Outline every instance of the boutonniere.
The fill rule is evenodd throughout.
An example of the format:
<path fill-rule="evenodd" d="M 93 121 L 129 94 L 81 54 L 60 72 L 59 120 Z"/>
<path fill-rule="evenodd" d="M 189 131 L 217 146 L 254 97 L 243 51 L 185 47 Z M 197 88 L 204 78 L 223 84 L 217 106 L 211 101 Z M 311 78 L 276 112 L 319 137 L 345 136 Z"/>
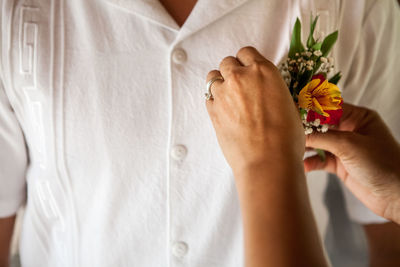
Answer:
<path fill-rule="evenodd" d="M 283 77 L 299 110 L 306 135 L 315 132 L 327 132 L 330 126 L 338 124 L 342 115 L 342 105 L 343 101 L 340 90 L 337 85 L 341 77 L 341 72 L 334 73 L 334 59 L 328 55 L 333 47 L 338 37 L 338 31 L 333 32 L 321 40 L 314 37 L 315 28 L 318 21 L 318 15 L 314 19 L 310 17 L 310 30 L 306 45 L 304 46 L 301 39 L 301 24 L 299 19 L 297 19 L 293 29 L 289 52 L 287 58 L 280 66 L 280 70 Z M 323 151 L 317 151 L 323 159 L 324 157 Z"/>

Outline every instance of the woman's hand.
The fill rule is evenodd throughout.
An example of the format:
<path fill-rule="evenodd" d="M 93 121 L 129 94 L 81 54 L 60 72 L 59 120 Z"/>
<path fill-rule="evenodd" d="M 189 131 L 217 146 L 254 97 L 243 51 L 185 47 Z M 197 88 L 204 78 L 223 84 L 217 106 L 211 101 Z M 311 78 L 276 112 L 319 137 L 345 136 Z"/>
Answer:
<path fill-rule="evenodd" d="M 236 183 L 243 218 L 246 267 L 261 266 L 327 266 L 308 198 L 303 163 L 305 144 L 304 132 L 299 115 L 288 89 L 276 67 L 252 47 L 241 48 L 236 57 L 227 57 L 220 63 L 220 71 L 213 71 L 208 74 L 207 81 L 222 75 L 224 81 L 215 81 L 212 86 L 213 101 L 207 101 L 207 108 L 215 129 L 219 144 L 228 162 L 232 168 Z"/>
<path fill-rule="evenodd" d="M 344 113 L 337 131 L 333 130 L 323 134 L 317 133 L 307 136 L 306 145 L 310 147 L 323 149 L 330 152 L 325 161 L 323 162 L 316 156 L 309 158 L 304 161 L 304 165 L 307 172 L 315 170 L 324 170 L 336 174 L 352 192 L 359 199 L 370 209 L 377 214 L 390 220 L 400 223 L 400 147 L 379 115 L 374 111 L 344 103 L 343 107 Z"/>
<path fill-rule="evenodd" d="M 297 161 L 301 162 L 304 152 L 305 139 L 301 121 L 288 89 L 279 72 L 273 63 L 264 58 L 255 48 L 246 47 L 239 50 L 236 57 L 227 57 L 220 63 L 220 71 L 211 71 L 207 77 L 208 81 L 217 76 L 222 76 L 225 81 L 215 81 L 212 86 L 213 101 L 206 101 L 207 108 L 215 129 L 218 140 L 224 155 L 234 172 L 239 172 L 255 166 L 270 164 L 276 166 L 277 164 L 285 168 Z"/>

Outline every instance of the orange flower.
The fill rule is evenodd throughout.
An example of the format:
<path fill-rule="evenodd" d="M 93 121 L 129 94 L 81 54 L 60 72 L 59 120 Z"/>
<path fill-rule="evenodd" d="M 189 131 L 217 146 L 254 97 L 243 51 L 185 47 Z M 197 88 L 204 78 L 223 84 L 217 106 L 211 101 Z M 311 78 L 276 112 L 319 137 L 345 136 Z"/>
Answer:
<path fill-rule="evenodd" d="M 330 83 L 321 75 L 317 75 L 301 90 L 298 97 L 298 101 L 299 107 L 307 110 L 311 110 L 316 112 L 321 115 L 327 117 L 331 116 L 325 111 L 342 109 L 341 105 L 342 101 L 341 93 L 339 88 L 334 84 Z"/>

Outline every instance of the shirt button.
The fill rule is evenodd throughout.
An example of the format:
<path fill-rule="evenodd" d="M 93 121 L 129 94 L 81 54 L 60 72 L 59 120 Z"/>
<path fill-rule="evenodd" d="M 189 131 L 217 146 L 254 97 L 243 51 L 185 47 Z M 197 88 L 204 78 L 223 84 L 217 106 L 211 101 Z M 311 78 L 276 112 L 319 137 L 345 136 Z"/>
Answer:
<path fill-rule="evenodd" d="M 172 149 L 171 154 L 172 158 L 174 158 L 176 160 L 182 160 L 187 154 L 187 148 L 183 145 L 175 145 Z"/>
<path fill-rule="evenodd" d="M 186 52 L 182 49 L 180 48 L 176 48 L 172 53 L 172 59 L 174 63 L 181 64 L 185 62 L 186 62 L 187 58 Z"/>
<path fill-rule="evenodd" d="M 181 258 L 185 256 L 187 254 L 188 250 L 188 245 L 184 242 L 175 242 L 172 247 L 172 254 L 176 257 Z"/>

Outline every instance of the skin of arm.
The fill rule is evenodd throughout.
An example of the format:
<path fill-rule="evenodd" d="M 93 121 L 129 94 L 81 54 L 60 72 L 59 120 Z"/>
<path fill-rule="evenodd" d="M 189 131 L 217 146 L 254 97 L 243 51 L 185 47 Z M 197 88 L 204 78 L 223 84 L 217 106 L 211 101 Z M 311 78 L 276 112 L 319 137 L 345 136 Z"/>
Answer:
<path fill-rule="evenodd" d="M 251 47 L 244 47 L 238 52 L 236 57 L 227 57 L 220 63 L 220 71 L 211 71 L 208 75 L 207 80 L 223 75 L 224 81 L 213 82 L 212 89 L 214 100 L 205 102 L 215 130 L 219 144 L 225 157 L 233 170 L 243 217 L 246 267 L 271 266 L 327 266 L 308 198 L 302 157 L 305 149 L 305 138 L 299 115 L 288 90 L 276 67 Z"/>
<path fill-rule="evenodd" d="M 235 173 L 236 181 L 242 213 L 245 236 L 246 266 L 327 266 L 311 209 L 304 175 L 300 164 L 292 168 L 281 168 L 282 162 L 271 162 L 256 166 L 250 166 L 243 171 Z"/>
<path fill-rule="evenodd" d="M 0 218 L 0 267 L 7 267 L 9 266 L 9 262 L 10 248 L 12 237 L 14 226 L 16 215 L 15 215 L 5 218 Z"/>

